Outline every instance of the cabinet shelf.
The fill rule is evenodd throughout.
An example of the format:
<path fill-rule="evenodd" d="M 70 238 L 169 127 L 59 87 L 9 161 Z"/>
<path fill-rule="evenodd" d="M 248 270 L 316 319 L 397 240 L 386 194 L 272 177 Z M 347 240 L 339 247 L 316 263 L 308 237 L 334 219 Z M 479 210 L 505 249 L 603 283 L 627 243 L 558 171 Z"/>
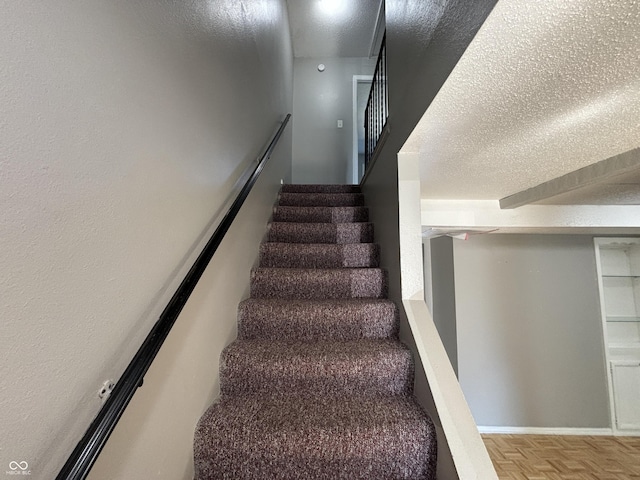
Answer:
<path fill-rule="evenodd" d="M 624 278 L 635 279 L 640 278 L 640 275 L 632 274 L 603 274 L 602 277 L 605 278 Z"/>

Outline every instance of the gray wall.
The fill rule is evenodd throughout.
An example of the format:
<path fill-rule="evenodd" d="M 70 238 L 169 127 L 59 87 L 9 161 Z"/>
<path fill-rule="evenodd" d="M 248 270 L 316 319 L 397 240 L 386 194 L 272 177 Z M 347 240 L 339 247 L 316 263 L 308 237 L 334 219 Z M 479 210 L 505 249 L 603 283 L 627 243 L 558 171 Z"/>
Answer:
<path fill-rule="evenodd" d="M 425 260 L 425 276 L 430 273 L 430 281 L 425 283 L 425 290 L 429 284 L 431 288 L 431 310 L 434 322 L 453 368 L 457 375 L 458 369 L 456 311 L 455 285 L 454 274 L 454 255 L 453 238 L 446 236 L 430 239 L 430 246 L 429 250 L 430 262 L 428 270 Z"/>
<path fill-rule="evenodd" d="M 175 2 L 150 0 L 20 1 L 0 0 L 0 224 L 0 305 L 2 320 L 0 375 L 0 469 L 6 468 L 10 461 L 27 461 L 34 479 L 53 478 L 101 405 L 97 393 L 105 380 L 118 378 L 164 307 L 202 235 L 225 202 L 242 170 L 254 161 L 292 105 L 292 53 L 285 0 L 242 2 L 232 0 Z M 105 452 L 103 478 L 191 478 L 191 448 L 195 421 L 216 395 L 219 352 L 235 334 L 237 302 L 247 293 L 249 273 L 281 178 L 290 179 L 292 137 L 288 133 L 250 204 L 252 209 L 239 220 L 213 268 L 209 269 L 150 373 L 115 434 L 123 442 L 119 452 Z"/>
<path fill-rule="evenodd" d="M 593 428 L 609 426 L 607 389 L 593 239 L 589 236 L 539 235 L 478 235 L 467 240 L 454 242 L 459 379 L 477 424 L 484 426 L 551 427 Z"/>
<path fill-rule="evenodd" d="M 373 75 L 376 59 L 362 58 L 295 58 L 294 63 L 294 122 L 292 178 L 294 183 L 352 183 L 353 131 L 353 75 Z M 322 62 L 326 67 L 325 72 L 319 72 L 317 67 Z M 343 120 L 343 128 L 337 128 L 338 119 Z"/>

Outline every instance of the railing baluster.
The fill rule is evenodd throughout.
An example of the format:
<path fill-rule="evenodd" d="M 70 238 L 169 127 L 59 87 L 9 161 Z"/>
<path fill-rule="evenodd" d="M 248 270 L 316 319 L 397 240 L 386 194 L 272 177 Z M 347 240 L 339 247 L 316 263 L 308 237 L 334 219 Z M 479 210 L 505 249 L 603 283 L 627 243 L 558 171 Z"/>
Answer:
<path fill-rule="evenodd" d="M 370 92 L 365 113 L 365 173 L 367 169 L 374 153 L 379 139 L 385 127 L 389 112 L 386 51 L 386 34 L 383 38 L 374 73 Z"/>

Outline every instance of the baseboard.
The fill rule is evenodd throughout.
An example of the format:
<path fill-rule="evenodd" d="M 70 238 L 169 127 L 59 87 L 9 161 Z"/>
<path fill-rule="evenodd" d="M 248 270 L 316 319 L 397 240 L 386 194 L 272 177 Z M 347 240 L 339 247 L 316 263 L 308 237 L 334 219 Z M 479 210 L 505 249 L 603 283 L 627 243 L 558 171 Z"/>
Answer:
<path fill-rule="evenodd" d="M 614 434 L 611 428 L 566 428 L 544 427 L 513 427 L 491 426 L 478 426 L 478 429 L 481 434 L 522 434 L 545 435 L 572 435 L 595 436 L 601 436 L 603 435 L 610 436 Z"/>

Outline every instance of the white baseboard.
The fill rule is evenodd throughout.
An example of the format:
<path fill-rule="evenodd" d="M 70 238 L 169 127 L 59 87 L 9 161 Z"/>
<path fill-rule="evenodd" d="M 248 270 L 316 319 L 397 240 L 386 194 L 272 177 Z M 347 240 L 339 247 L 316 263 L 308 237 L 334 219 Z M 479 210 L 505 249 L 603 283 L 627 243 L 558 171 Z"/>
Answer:
<path fill-rule="evenodd" d="M 614 434 L 611 428 L 565 428 L 543 427 L 513 427 L 491 426 L 478 426 L 478 429 L 481 434 L 523 434 L 546 435 L 573 435 L 596 436 L 606 435 L 610 436 Z"/>

